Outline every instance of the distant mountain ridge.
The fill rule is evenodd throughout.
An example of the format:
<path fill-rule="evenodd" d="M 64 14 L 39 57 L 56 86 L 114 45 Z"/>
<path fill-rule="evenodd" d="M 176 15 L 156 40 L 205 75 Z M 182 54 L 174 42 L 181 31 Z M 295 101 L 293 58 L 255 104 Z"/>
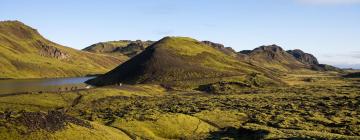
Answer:
<path fill-rule="evenodd" d="M 31 78 L 54 77 L 62 77 L 83 76 L 89 74 L 103 73 L 113 68 L 118 64 L 124 61 L 123 59 L 101 54 L 96 54 L 77 50 L 57 44 L 46 39 L 36 30 L 18 21 L 1 21 L 0 24 L 0 78 Z"/>
<path fill-rule="evenodd" d="M 240 54 L 244 54 L 248 56 L 252 60 L 250 61 L 257 64 L 255 65 L 261 65 L 268 68 L 283 71 L 287 71 L 297 69 L 309 69 L 319 71 L 340 71 L 340 69 L 333 66 L 328 65 L 324 64 L 320 64 L 315 56 L 311 54 L 303 52 L 302 50 L 298 49 L 285 51 L 282 47 L 275 45 L 269 45 L 267 46 L 261 46 L 252 50 L 244 50 L 239 52 Z"/>
<path fill-rule="evenodd" d="M 110 54 L 116 56 L 120 55 L 124 55 L 128 57 L 132 57 L 136 55 L 155 42 L 153 41 L 144 41 L 138 40 L 134 41 L 128 40 L 121 40 L 117 41 L 113 41 L 103 42 L 97 43 L 83 49 L 85 51 L 96 53 Z"/>

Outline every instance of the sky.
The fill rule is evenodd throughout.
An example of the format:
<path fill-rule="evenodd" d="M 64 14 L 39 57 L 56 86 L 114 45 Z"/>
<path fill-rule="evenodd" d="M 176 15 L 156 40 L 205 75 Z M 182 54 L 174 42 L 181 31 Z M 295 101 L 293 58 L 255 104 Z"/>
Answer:
<path fill-rule="evenodd" d="M 186 36 L 201 40 L 208 40 L 220 43 L 233 48 L 238 51 L 252 49 L 262 45 L 278 44 L 286 50 L 293 49 L 299 49 L 315 55 L 321 63 L 344 67 L 360 68 L 360 0 L 135 0 L 61 0 L 56 1 L 42 0 L 0 0 L 0 20 L 18 20 L 36 29 L 44 36 L 50 40 L 60 44 L 78 49 L 82 49 L 94 43 L 115 40 L 158 40 L 166 36 Z"/>

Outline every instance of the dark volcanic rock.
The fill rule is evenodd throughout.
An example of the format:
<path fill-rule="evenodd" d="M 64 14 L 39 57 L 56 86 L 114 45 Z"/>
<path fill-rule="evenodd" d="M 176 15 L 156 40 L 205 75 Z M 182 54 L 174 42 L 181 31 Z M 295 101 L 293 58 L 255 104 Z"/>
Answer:
<path fill-rule="evenodd" d="M 297 49 L 293 50 L 289 50 L 286 52 L 292 55 L 299 61 L 305 64 L 314 65 L 318 65 L 319 63 L 316 57 L 311 54 L 306 53 L 301 50 Z"/>

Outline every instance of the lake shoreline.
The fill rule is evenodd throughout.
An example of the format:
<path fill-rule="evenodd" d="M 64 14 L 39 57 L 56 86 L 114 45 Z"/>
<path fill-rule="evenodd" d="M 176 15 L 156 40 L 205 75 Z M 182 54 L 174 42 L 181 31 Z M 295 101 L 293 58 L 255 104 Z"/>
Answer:
<path fill-rule="evenodd" d="M 55 79 L 70 78 L 75 78 L 88 77 L 92 77 L 96 78 L 95 77 L 103 75 L 104 74 L 86 74 L 88 75 L 78 76 L 62 77 L 46 77 L 30 78 L 0 78 L 0 81 L 5 80 L 32 80 L 47 79 Z"/>
<path fill-rule="evenodd" d="M 4 80 L 0 80 L 0 95 L 3 94 L 26 93 L 35 92 L 54 92 L 71 91 L 79 89 L 85 89 L 89 86 L 84 82 L 90 79 L 91 79 L 95 77 L 73 77 L 71 78 L 51 78 L 29 79 L 16 79 Z"/>

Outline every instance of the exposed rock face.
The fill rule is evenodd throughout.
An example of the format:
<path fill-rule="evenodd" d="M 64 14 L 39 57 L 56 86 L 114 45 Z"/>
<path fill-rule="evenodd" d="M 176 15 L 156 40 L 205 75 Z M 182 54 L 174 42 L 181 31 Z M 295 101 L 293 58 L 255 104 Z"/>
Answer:
<path fill-rule="evenodd" d="M 291 54 L 293 56 L 299 61 L 305 64 L 314 65 L 318 65 L 319 63 L 316 57 L 315 57 L 311 54 L 306 53 L 301 50 L 297 49 L 293 50 L 288 50 L 287 53 Z"/>
<path fill-rule="evenodd" d="M 65 59 L 69 57 L 70 57 L 70 55 L 64 52 L 53 46 L 44 44 L 42 43 L 40 51 L 40 55 L 43 56 L 48 57 L 52 57 L 58 59 Z"/>

